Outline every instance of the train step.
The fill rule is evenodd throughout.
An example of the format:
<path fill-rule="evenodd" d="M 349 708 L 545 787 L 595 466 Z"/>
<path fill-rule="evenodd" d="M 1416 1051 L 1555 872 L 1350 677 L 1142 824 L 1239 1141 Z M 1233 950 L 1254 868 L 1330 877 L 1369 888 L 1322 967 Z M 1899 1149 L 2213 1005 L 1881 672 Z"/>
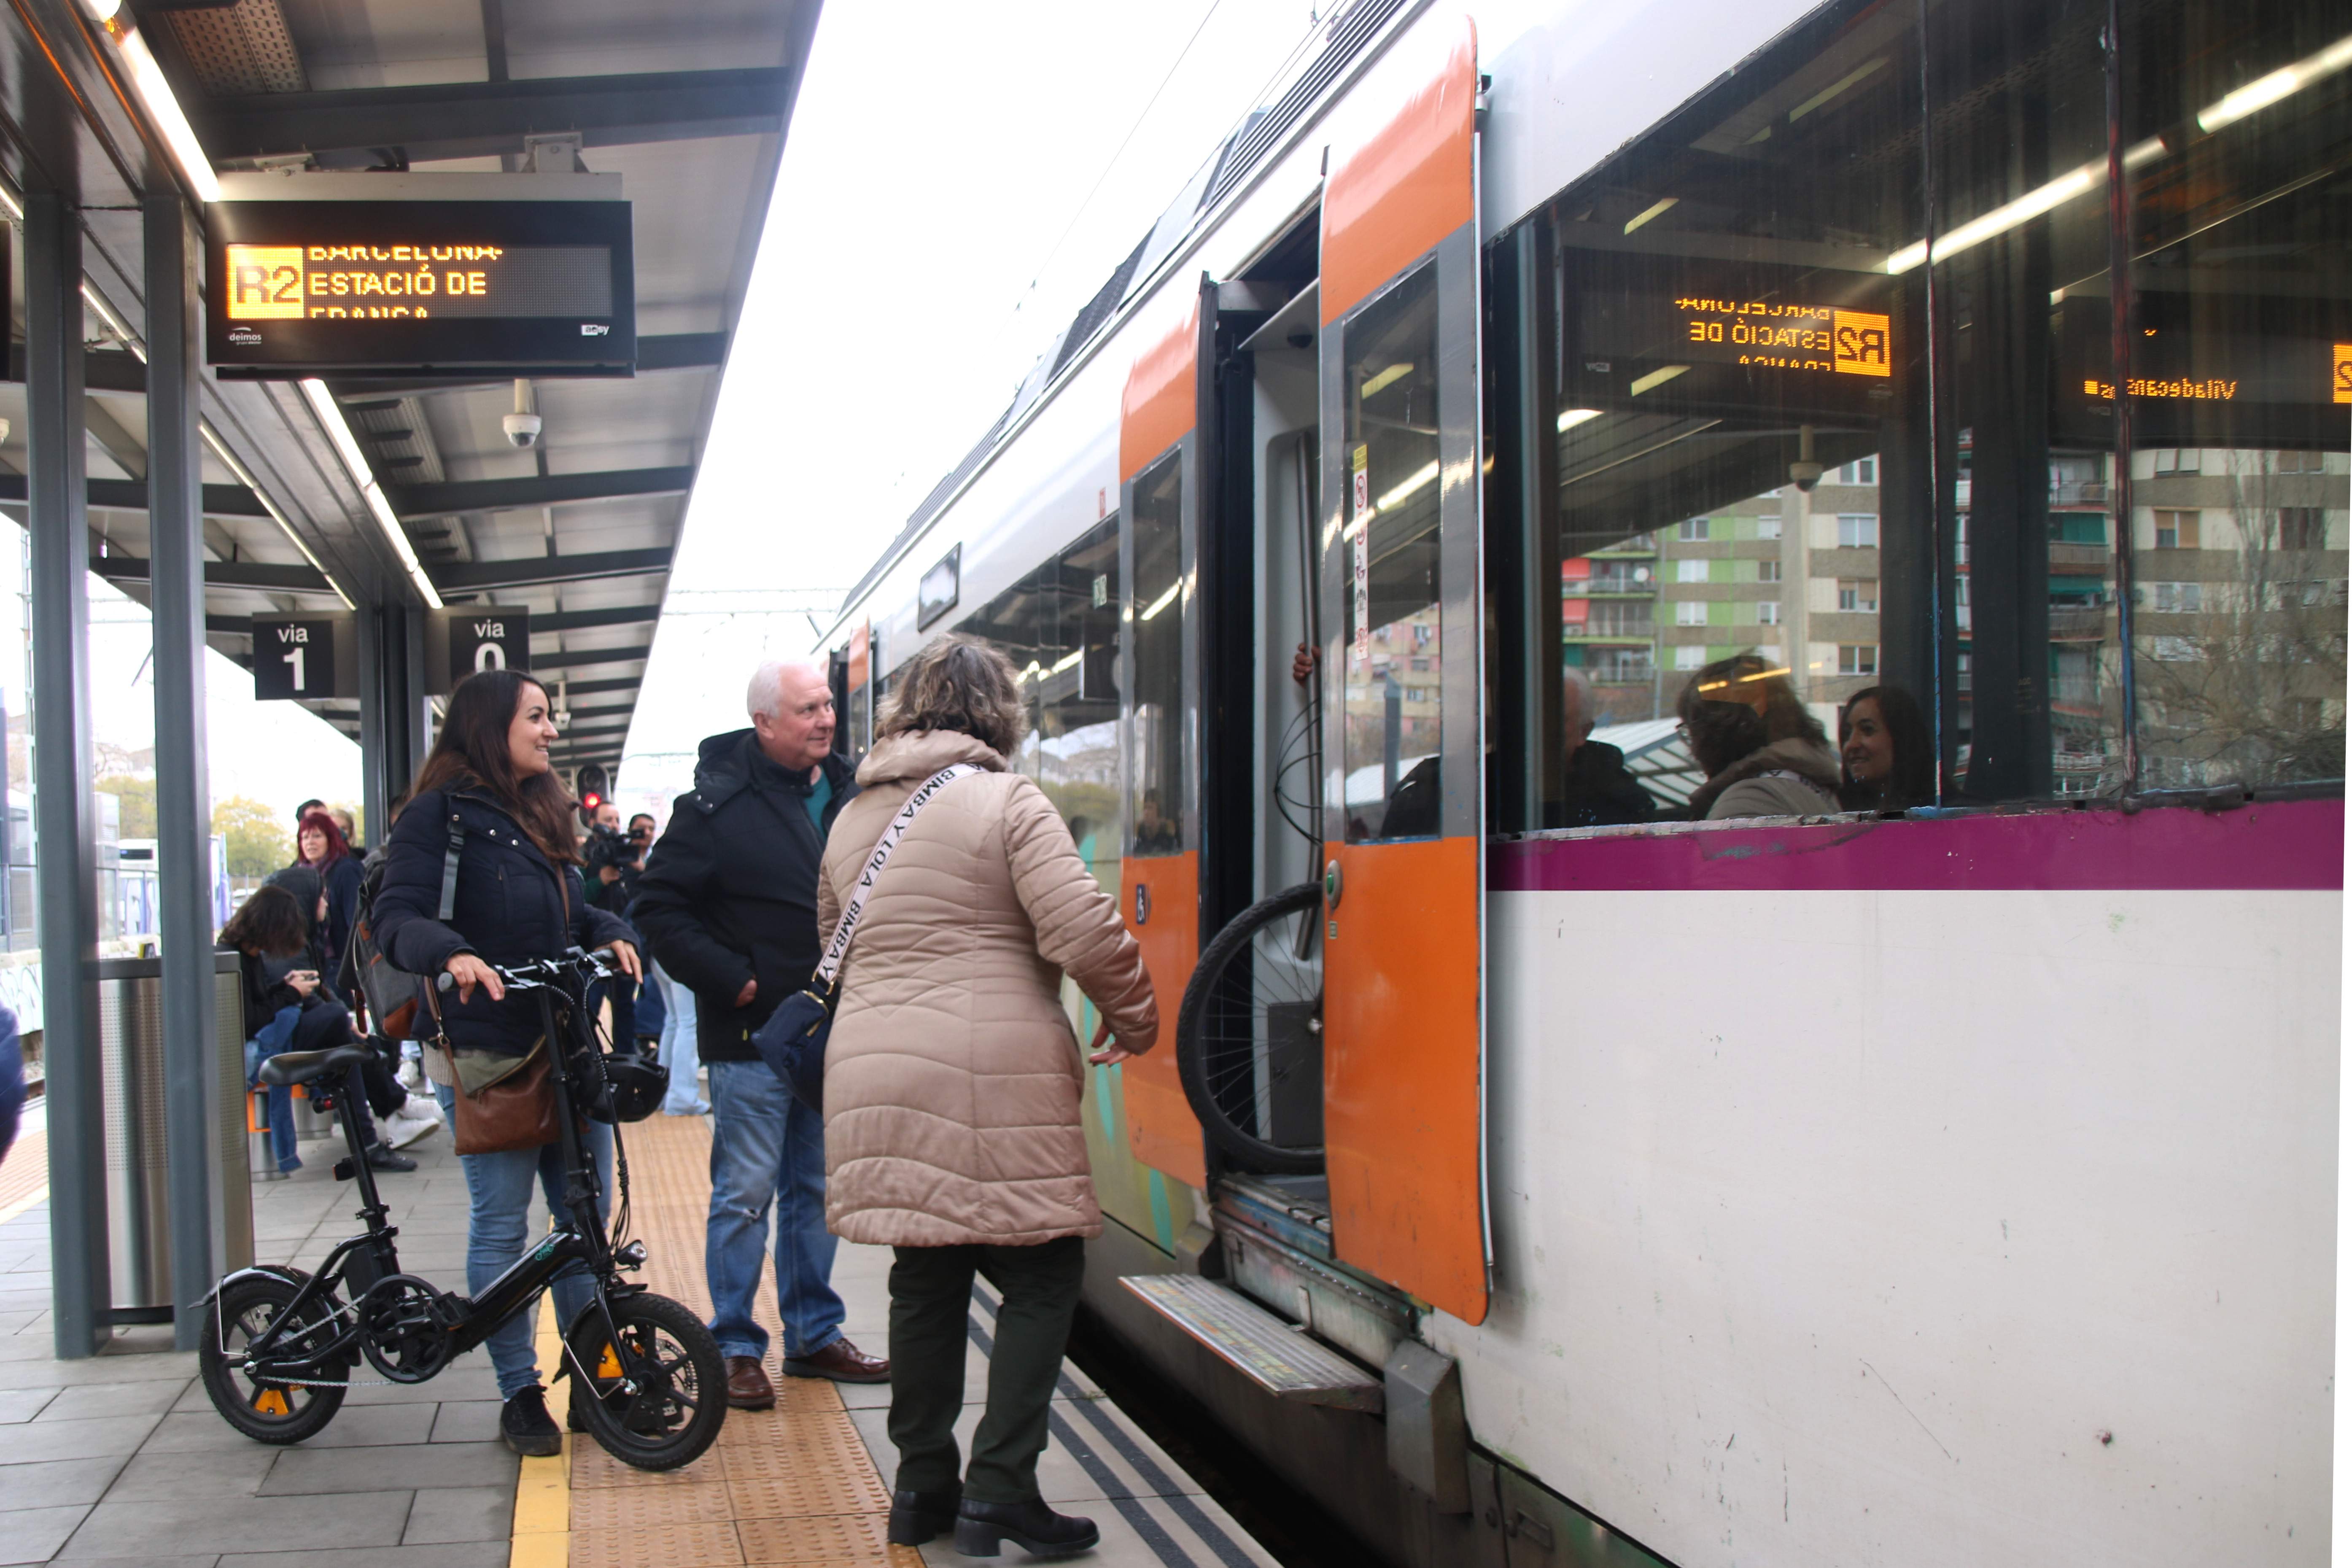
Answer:
<path fill-rule="evenodd" d="M 1122 1277 L 1120 1284 L 1189 1335 L 1276 1397 L 1296 1402 L 1378 1413 L 1384 1405 L 1383 1380 L 1232 1289 L 1189 1273 Z"/>

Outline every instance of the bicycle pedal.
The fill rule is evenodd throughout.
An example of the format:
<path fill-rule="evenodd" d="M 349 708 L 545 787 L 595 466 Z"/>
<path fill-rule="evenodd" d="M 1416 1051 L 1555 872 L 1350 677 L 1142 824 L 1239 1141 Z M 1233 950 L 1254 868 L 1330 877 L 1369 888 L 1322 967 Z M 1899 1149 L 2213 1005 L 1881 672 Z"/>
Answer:
<path fill-rule="evenodd" d="M 354 1179 L 355 1171 L 353 1162 L 350 1156 L 344 1156 L 337 1161 L 332 1169 L 333 1178 L 339 1182 L 346 1182 Z"/>

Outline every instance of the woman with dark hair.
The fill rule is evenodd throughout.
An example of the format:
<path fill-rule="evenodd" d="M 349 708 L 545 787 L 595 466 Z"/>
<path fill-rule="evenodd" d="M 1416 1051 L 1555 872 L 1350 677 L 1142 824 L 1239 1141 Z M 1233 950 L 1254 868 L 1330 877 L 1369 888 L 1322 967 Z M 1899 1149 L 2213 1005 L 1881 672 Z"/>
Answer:
<path fill-rule="evenodd" d="M 1787 679 L 1787 672 L 1751 652 L 1710 664 L 1696 673 L 1678 698 L 1677 711 L 1691 753 L 1708 776 L 1688 803 L 1692 818 L 1715 820 L 1761 816 L 1824 815 L 1838 812 L 1839 765 L 1820 723 L 1805 707 Z"/>
<path fill-rule="evenodd" d="M 324 975 L 337 976 L 356 916 L 362 870 L 337 818 L 324 808 L 313 808 L 301 818 L 297 834 L 298 856 L 293 865 L 308 867 L 319 874 L 326 895 L 326 914 L 320 932 Z"/>
<path fill-rule="evenodd" d="M 356 1041 L 348 1011 L 323 991 L 320 972 L 310 964 L 312 940 L 310 916 L 295 892 L 274 882 L 253 891 L 219 932 L 218 946 L 239 953 L 248 1066 L 285 1050 L 322 1050 Z M 279 1178 L 299 1168 L 289 1088 L 268 1089 L 269 1130 Z M 414 1171 L 415 1162 L 397 1154 L 379 1137 L 363 1093 L 357 1110 L 369 1164 L 381 1171 Z"/>
<path fill-rule="evenodd" d="M 528 675 L 498 668 L 469 675 L 453 691 L 442 729 L 386 841 L 383 872 L 375 905 L 378 937 L 389 960 L 404 972 L 454 982 L 449 994 L 427 987 L 421 1001 L 440 1020 L 442 1038 L 425 1047 L 425 1062 L 445 1112 L 457 1121 L 457 1060 L 483 1067 L 476 1080 L 485 1089 L 501 1058 L 522 1063 L 543 1047 L 538 1005 L 528 996 L 509 997 L 492 967 L 556 956 L 569 947 L 613 947 L 632 980 L 640 976 L 635 932 L 622 919 L 586 902 L 572 826 L 574 805 L 553 772 L 548 749 L 557 735 L 544 687 Z M 556 1144 L 460 1155 L 471 1199 L 467 1265 L 468 1289 L 478 1294 L 524 1253 L 533 1183 L 542 1190 L 555 1224 L 567 1222 L 562 1160 Z M 504 1323 L 487 1342 L 503 1401 L 500 1436 L 520 1455 L 560 1453 L 562 1436 L 546 1410 L 528 1313 Z M 557 1312 L 566 1330 L 593 1298 L 592 1280 L 576 1268 L 553 1283 Z M 584 1139 L 610 1190 L 611 1131 L 607 1125 L 588 1121 Z M 451 914 L 438 918 L 452 847 L 457 858 Z"/>
<path fill-rule="evenodd" d="M 1839 797 L 1848 810 L 1895 812 L 1934 803 L 1935 794 L 1933 743 L 1920 706 L 1906 689 L 1884 684 L 1864 689 L 1848 699 L 1839 715 L 1839 743 L 1844 775 Z"/>
<path fill-rule="evenodd" d="M 818 933 L 828 937 L 879 836 L 927 779 L 955 763 L 972 765 L 922 807 L 872 889 L 844 969 L 824 1083 L 828 1226 L 845 1240 L 892 1246 L 889 1434 L 899 1453 L 888 1540 L 916 1546 L 951 1528 L 958 1551 L 993 1557 L 1003 1538 L 1037 1554 L 1062 1555 L 1095 1545 L 1097 1527 L 1042 1502 L 1035 1471 L 1085 1266 L 1084 1239 L 1103 1231 L 1079 1113 L 1083 1062 L 1060 994 L 1065 974 L 1097 1005 L 1102 1019 L 1088 1060 L 1108 1065 L 1150 1048 L 1158 1032 L 1157 1003 L 1138 947 L 1049 800 L 1030 778 L 1006 769 L 1027 724 L 1015 672 L 1002 654 L 968 637 L 944 637 L 918 654 L 899 678 L 857 779 L 862 789 L 835 819 L 818 886 Z M 962 1406 L 969 1302 L 976 1270 L 1002 1291 L 986 1405 L 962 1471 L 954 1430 Z"/>

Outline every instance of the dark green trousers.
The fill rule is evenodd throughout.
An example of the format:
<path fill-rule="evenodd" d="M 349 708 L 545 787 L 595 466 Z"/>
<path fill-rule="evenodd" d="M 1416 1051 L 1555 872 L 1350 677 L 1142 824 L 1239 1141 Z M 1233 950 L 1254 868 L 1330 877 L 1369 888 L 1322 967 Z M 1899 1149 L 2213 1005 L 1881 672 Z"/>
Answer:
<path fill-rule="evenodd" d="M 984 1413 L 974 1436 L 963 1495 L 978 1502 L 1017 1503 L 1037 1499 L 1036 1465 L 1047 1439 L 1049 1412 L 1083 1279 L 1084 1240 L 1072 1236 L 1033 1246 L 898 1247 L 889 1278 L 891 1390 L 888 1431 L 900 1457 L 896 1489 L 933 1494 L 954 1487 L 961 1464 L 954 1427 L 961 1408 L 974 1274 L 986 1278 L 1000 1293 Z"/>

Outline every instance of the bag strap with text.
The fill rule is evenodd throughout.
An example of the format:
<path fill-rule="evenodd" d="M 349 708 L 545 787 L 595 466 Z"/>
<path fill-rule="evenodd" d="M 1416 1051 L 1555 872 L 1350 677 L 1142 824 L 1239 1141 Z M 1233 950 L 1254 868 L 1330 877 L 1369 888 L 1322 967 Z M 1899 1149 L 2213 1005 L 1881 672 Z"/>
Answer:
<path fill-rule="evenodd" d="M 939 771 L 910 795 L 867 856 L 859 877 L 841 913 L 829 945 L 813 979 L 820 988 L 831 988 L 845 959 L 867 898 L 878 876 L 919 813 L 944 786 L 965 774 L 979 771 L 973 764 L 957 763 Z"/>

